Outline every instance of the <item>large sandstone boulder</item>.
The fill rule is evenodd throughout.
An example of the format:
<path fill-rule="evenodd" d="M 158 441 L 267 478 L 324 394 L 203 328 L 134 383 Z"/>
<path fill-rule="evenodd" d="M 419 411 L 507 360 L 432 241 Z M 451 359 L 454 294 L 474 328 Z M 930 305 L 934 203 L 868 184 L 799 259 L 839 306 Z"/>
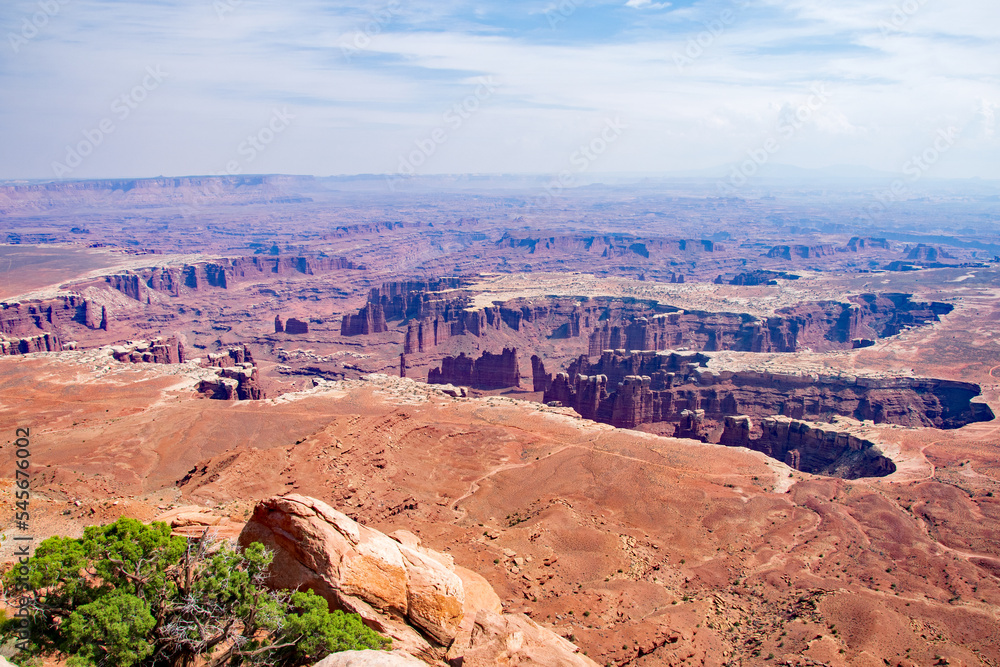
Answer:
<path fill-rule="evenodd" d="M 484 609 L 477 612 L 472 632 L 466 646 L 453 645 L 448 656 L 454 660 L 460 656 L 462 667 L 544 667 L 597 667 L 597 663 L 580 653 L 576 646 L 551 631 L 540 626 L 523 614 L 500 614 Z"/>
<path fill-rule="evenodd" d="M 407 654 L 398 651 L 390 652 L 369 650 L 349 651 L 332 654 L 315 664 L 314 667 L 427 667 L 425 663 Z"/>
<path fill-rule="evenodd" d="M 291 494 L 259 502 L 238 540 L 243 547 L 259 541 L 275 552 L 268 583 L 276 588 L 311 589 L 328 600 L 330 606 L 359 614 L 367 625 L 393 638 L 394 653 L 366 651 L 335 654 L 318 663 L 317 667 L 365 667 L 372 665 L 441 664 L 445 658 L 464 667 L 535 666 L 597 667 L 595 663 L 578 652 L 577 647 L 523 615 L 504 614 L 500 598 L 483 576 L 456 565 L 451 556 L 422 547 L 418 537 L 401 529 L 389 535 L 365 527 L 317 499 Z M 402 654 L 420 657 L 424 662 L 406 662 Z"/>
<path fill-rule="evenodd" d="M 369 625 L 381 631 L 390 632 L 389 622 L 394 618 L 406 620 L 442 646 L 448 646 L 456 635 L 463 616 L 465 597 L 461 578 L 439 560 L 359 524 L 321 501 L 294 494 L 262 501 L 238 538 L 241 546 L 260 541 L 275 552 L 269 582 L 277 588 L 311 589 L 325 598 L 333 607 L 359 613 Z M 402 638 L 404 647 L 417 640 L 409 636 Z"/>

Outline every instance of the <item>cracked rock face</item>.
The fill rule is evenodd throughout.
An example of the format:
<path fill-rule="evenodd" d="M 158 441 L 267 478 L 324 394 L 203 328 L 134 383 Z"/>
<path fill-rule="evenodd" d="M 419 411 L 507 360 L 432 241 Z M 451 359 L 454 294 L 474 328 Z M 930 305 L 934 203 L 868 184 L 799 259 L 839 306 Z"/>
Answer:
<path fill-rule="evenodd" d="M 377 623 L 379 614 L 408 621 L 441 645 L 448 645 L 456 634 L 463 615 L 464 591 L 461 579 L 437 560 L 399 543 L 379 532 L 362 526 L 321 501 L 296 495 L 269 499 L 259 504 L 240 537 L 241 545 L 259 541 L 275 551 L 270 580 L 275 587 L 302 589 L 311 588 L 335 607 L 359 612 L 370 623 Z"/>
<path fill-rule="evenodd" d="M 268 583 L 278 588 L 310 589 L 325 598 L 332 607 L 360 614 L 367 625 L 394 638 L 394 645 L 409 655 L 365 651 L 350 655 L 338 654 L 319 663 L 327 667 L 412 664 L 406 658 L 415 654 L 428 661 L 452 660 L 467 666 L 520 665 L 590 667 L 597 664 L 579 653 L 576 646 L 521 614 L 503 614 L 501 601 L 484 577 L 455 565 L 451 556 L 421 547 L 418 538 L 406 531 L 396 531 L 391 537 L 357 523 L 319 500 L 293 494 L 261 501 L 238 539 L 243 546 L 259 541 L 275 552 Z"/>

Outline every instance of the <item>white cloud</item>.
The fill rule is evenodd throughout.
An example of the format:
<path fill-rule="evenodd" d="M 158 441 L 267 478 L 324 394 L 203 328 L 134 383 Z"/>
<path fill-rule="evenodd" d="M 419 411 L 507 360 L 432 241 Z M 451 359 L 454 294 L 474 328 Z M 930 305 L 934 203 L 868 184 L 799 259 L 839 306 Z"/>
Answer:
<path fill-rule="evenodd" d="M 782 156 L 806 162 L 855 164 L 893 170 L 944 123 L 976 124 L 988 138 L 995 134 L 995 100 L 1000 99 L 1000 52 L 995 47 L 1000 31 L 995 0 L 956 0 L 945 7 L 929 2 L 888 36 L 878 22 L 891 19 L 894 5 L 857 0 L 763 0 L 736 13 L 682 72 L 673 62 L 718 16 L 708 5 L 656 15 L 629 11 L 636 21 L 627 34 L 577 37 L 574 30 L 595 25 L 593 12 L 621 10 L 621 3 L 582 7 L 553 30 L 537 14 L 540 41 L 527 28 L 516 33 L 498 22 L 488 31 L 463 19 L 466 2 L 401 2 L 401 14 L 382 24 L 359 55 L 345 60 L 339 44 L 367 25 L 381 5 L 292 0 L 279 6 L 260 0 L 244 0 L 220 21 L 210 1 L 184 0 L 161 4 L 103 0 L 75 0 L 18 54 L 1 56 L 0 178 L 44 177 L 69 144 L 105 115 L 113 98 L 135 85 L 146 65 L 161 65 L 170 76 L 78 171 L 76 177 L 202 173 L 221 169 L 243 139 L 267 120 L 274 107 L 289 106 L 296 121 L 253 165 L 254 170 L 325 174 L 395 171 L 399 155 L 441 123 L 442 115 L 475 88 L 477 76 L 491 75 L 503 85 L 424 167 L 425 172 L 545 171 L 557 167 L 611 115 L 627 117 L 630 127 L 593 169 L 597 171 L 673 171 L 713 167 L 756 147 L 781 119 L 783 105 L 799 106 L 815 82 L 827 82 L 831 99 L 783 149 Z M 985 151 L 963 153 L 961 144 L 938 167 L 941 175 L 1000 177 L 1000 165 Z M 0 9 L 0 25 L 16 26 L 33 0 L 16 0 Z M 669 4 L 630 0 L 636 10 Z"/>
<path fill-rule="evenodd" d="M 628 0 L 625 6 L 633 8 L 646 9 L 661 9 L 671 7 L 671 2 L 654 2 L 651 0 Z"/>

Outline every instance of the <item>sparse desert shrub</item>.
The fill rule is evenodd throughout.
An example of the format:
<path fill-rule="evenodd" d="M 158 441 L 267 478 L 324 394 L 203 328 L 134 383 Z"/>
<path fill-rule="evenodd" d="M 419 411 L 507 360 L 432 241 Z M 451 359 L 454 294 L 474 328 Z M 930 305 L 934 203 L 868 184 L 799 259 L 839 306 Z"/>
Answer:
<path fill-rule="evenodd" d="M 268 590 L 263 583 L 273 555 L 260 544 L 253 544 L 242 551 L 208 536 L 189 538 L 171 536 L 170 527 L 162 522 L 146 526 L 135 519 L 121 518 L 112 525 L 88 527 L 81 539 L 53 537 L 42 542 L 19 576 L 16 570 L 8 573 L 3 581 L 7 597 L 24 596 L 32 618 L 27 632 L 11 618 L 0 629 L 5 638 L 17 637 L 21 660 L 53 655 L 65 656 L 73 667 L 112 665 L 119 667 L 152 667 L 162 665 L 279 665 L 283 667 L 312 664 L 329 653 L 346 650 L 387 648 L 390 642 L 362 624 L 359 616 L 328 610 L 326 601 L 311 591 L 292 593 Z"/>

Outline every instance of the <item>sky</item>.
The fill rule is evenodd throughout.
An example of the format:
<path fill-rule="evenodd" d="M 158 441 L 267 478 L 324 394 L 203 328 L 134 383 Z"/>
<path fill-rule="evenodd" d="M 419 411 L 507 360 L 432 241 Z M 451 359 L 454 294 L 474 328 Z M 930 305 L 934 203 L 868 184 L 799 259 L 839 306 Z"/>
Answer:
<path fill-rule="evenodd" d="M 1000 4 L 995 0 L 502 0 L 379 0 L 372 2 L 301 0 L 4 0 L 0 10 L 0 179 L 62 179 L 277 173 L 295 174 L 588 173 L 696 174 L 728 164 L 749 175 L 765 164 L 815 168 L 845 165 L 860 175 L 875 170 L 909 178 L 1000 178 L 1000 149 L 995 116 L 1000 96 Z"/>

